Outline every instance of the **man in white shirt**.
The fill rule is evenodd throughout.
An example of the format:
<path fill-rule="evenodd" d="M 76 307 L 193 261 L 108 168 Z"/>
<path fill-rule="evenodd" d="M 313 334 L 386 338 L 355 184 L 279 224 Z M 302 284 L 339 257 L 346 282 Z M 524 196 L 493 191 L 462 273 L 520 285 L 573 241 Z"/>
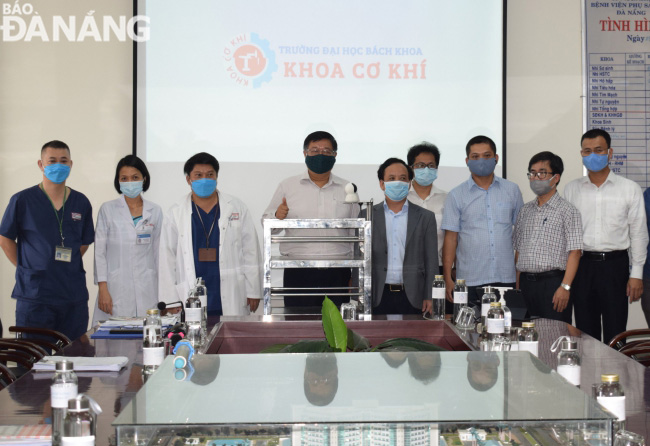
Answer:
<path fill-rule="evenodd" d="M 407 155 L 407 163 L 414 171 L 415 178 L 412 182 L 412 187 L 407 197 L 409 201 L 429 210 L 434 213 L 437 225 L 437 236 L 438 256 L 439 274 L 442 274 L 442 249 L 444 237 L 444 232 L 441 227 L 444 209 L 444 205 L 448 192 L 437 188 L 434 183 L 438 176 L 438 168 L 440 160 L 440 153 L 438 148 L 433 144 L 427 142 L 423 142 L 410 148 Z"/>
<path fill-rule="evenodd" d="M 576 327 L 597 339 L 601 339 L 601 316 L 604 342 L 608 342 L 616 335 L 626 330 L 628 313 L 628 296 L 630 303 L 640 299 L 643 291 L 642 276 L 648 242 L 648 233 L 642 191 L 637 183 L 613 173 L 608 166 L 613 154 L 610 135 L 602 129 L 591 129 L 583 135 L 581 141 L 581 153 L 584 165 L 588 171 L 588 176 L 573 181 L 565 187 L 565 198 L 581 212 L 583 231 L 583 253 L 572 289 Z"/>
<path fill-rule="evenodd" d="M 302 174 L 285 179 L 281 182 L 263 215 L 262 219 L 275 218 L 279 219 L 334 218 L 357 218 L 359 208 L 357 204 L 344 203 L 346 194 L 344 188 L 348 181 L 331 174 L 336 160 L 338 146 L 334 137 L 327 132 L 317 131 L 307 136 L 303 145 L 303 150 L 307 171 Z M 351 270 L 347 268 L 286 268 L 284 272 L 284 287 L 295 288 L 330 288 L 327 292 L 316 290 L 302 290 L 311 293 L 323 292 L 323 296 L 288 296 L 284 299 L 285 307 L 321 306 L 324 297 L 328 293 L 347 292 L 350 284 Z M 280 243 L 280 251 L 282 255 L 302 259 L 322 258 L 326 259 L 352 255 L 352 246 L 348 243 Z M 349 230 L 315 229 L 286 229 L 285 236 L 323 236 L 350 235 Z M 349 301 L 349 297 L 329 297 L 337 305 Z M 342 286 L 343 289 L 330 289 Z"/>

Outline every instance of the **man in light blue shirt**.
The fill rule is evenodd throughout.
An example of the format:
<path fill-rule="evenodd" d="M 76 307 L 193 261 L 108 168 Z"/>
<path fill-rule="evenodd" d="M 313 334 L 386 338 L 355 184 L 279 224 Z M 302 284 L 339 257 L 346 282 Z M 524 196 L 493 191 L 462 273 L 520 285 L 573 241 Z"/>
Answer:
<path fill-rule="evenodd" d="M 385 202 L 373 206 L 372 259 L 372 276 L 373 314 L 418 314 L 432 311 L 432 285 L 434 277 L 438 270 L 437 239 L 436 222 L 434 213 L 407 201 L 407 197 L 414 171 L 402 160 L 395 158 L 389 158 L 377 169 L 380 186 L 385 194 Z M 365 210 L 360 214 L 365 217 Z"/>
<path fill-rule="evenodd" d="M 457 279 L 465 279 L 468 286 L 469 303 L 480 304 L 480 297 L 477 288 L 489 285 L 508 287 L 515 287 L 516 279 L 512 233 L 518 212 L 523 205 L 522 195 L 516 184 L 494 175 L 494 170 L 498 161 L 495 142 L 485 136 L 475 136 L 466 145 L 466 162 L 472 174 L 468 180 L 450 191 L 445 203 L 445 212 L 443 216 L 442 228 L 445 232 L 443 247 L 443 272 L 446 284 L 447 299 L 451 301 L 454 284 L 452 277 L 452 268 L 455 263 Z"/>

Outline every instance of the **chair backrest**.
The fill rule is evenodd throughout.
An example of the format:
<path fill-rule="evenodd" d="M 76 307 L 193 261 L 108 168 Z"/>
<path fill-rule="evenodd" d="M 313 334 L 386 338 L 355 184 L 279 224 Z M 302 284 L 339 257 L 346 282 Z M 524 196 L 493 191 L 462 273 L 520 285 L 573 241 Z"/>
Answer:
<path fill-rule="evenodd" d="M 43 328 L 15 326 L 10 326 L 8 330 L 12 333 L 15 333 L 17 339 L 26 339 L 50 350 L 58 352 L 62 352 L 63 348 L 72 343 L 71 340 L 63 334 L 57 331 Z M 28 337 L 24 337 L 24 335 L 29 335 Z"/>
<path fill-rule="evenodd" d="M 638 362 L 646 367 L 650 366 L 650 345 L 644 345 L 642 346 L 637 346 L 621 350 L 621 354 L 622 353 Z"/>
<path fill-rule="evenodd" d="M 31 342 L 26 340 L 18 339 L 0 339 L 0 352 L 4 352 L 6 350 L 12 350 L 21 351 L 26 353 L 37 358 L 37 360 L 42 358 L 44 356 L 48 355 L 48 352 L 42 347 L 37 344 Z"/>
<path fill-rule="evenodd" d="M 639 341 L 641 342 L 650 341 L 650 328 L 645 329 L 638 329 L 628 330 L 621 333 L 617 335 L 609 341 L 609 346 L 615 349 L 620 351 L 626 344 Z"/>
<path fill-rule="evenodd" d="M 0 363 L 0 390 L 6 387 L 10 384 L 14 382 L 17 378 L 11 370 L 5 365 Z"/>

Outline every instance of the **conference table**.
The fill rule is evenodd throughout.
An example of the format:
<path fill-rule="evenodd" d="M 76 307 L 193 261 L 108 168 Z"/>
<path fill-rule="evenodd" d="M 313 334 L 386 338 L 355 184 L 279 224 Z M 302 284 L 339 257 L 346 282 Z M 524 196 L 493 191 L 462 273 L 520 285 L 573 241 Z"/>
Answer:
<path fill-rule="evenodd" d="M 116 429 L 112 423 L 143 386 L 142 343 L 139 339 L 91 339 L 96 327 L 64 349 L 64 356 L 127 356 L 129 364 L 119 372 L 78 373 L 80 391 L 94 398 L 104 410 L 97 420 L 97 445 L 117 444 Z M 236 353 L 254 353 L 271 344 L 293 342 L 300 339 L 323 338 L 319 317 L 291 316 L 269 316 L 227 317 L 208 321 L 212 327 L 206 348 L 206 354 L 216 353 L 221 356 Z M 582 364 L 580 389 L 590 395 L 593 384 L 600 382 L 600 374 L 618 373 L 626 394 L 627 429 L 646 437 L 650 437 L 650 390 L 650 377 L 648 369 L 591 337 L 579 331 L 577 337 Z M 447 321 L 427 321 L 420 318 L 395 316 L 387 318 L 376 318 L 372 321 L 357 321 L 348 323 L 349 327 L 367 337 L 374 344 L 390 337 L 415 337 L 431 342 L 453 351 L 479 351 L 479 336 L 474 330 L 459 330 Z M 14 383 L 0 392 L 0 426 L 23 426 L 47 424 L 51 419 L 49 384 L 52 373 L 30 371 Z M 567 325 L 557 321 L 537 319 L 537 328 L 540 334 L 539 359 L 553 370 L 557 365 L 557 353 L 550 352 L 551 343 L 559 337 L 571 334 Z"/>

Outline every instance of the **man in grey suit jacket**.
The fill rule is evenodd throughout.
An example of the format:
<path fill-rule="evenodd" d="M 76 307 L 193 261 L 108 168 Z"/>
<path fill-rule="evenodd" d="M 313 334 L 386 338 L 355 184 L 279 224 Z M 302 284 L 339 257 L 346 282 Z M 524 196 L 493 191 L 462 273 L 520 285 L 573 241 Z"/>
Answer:
<path fill-rule="evenodd" d="M 432 283 L 438 271 L 437 227 L 434 213 L 407 201 L 408 192 L 414 171 L 402 160 L 397 158 L 389 158 L 379 167 L 378 174 L 380 186 L 385 194 L 385 202 L 373 206 L 372 253 L 372 280 L 373 314 L 413 314 L 431 312 L 432 304 Z M 365 216 L 365 209 L 361 214 Z"/>

